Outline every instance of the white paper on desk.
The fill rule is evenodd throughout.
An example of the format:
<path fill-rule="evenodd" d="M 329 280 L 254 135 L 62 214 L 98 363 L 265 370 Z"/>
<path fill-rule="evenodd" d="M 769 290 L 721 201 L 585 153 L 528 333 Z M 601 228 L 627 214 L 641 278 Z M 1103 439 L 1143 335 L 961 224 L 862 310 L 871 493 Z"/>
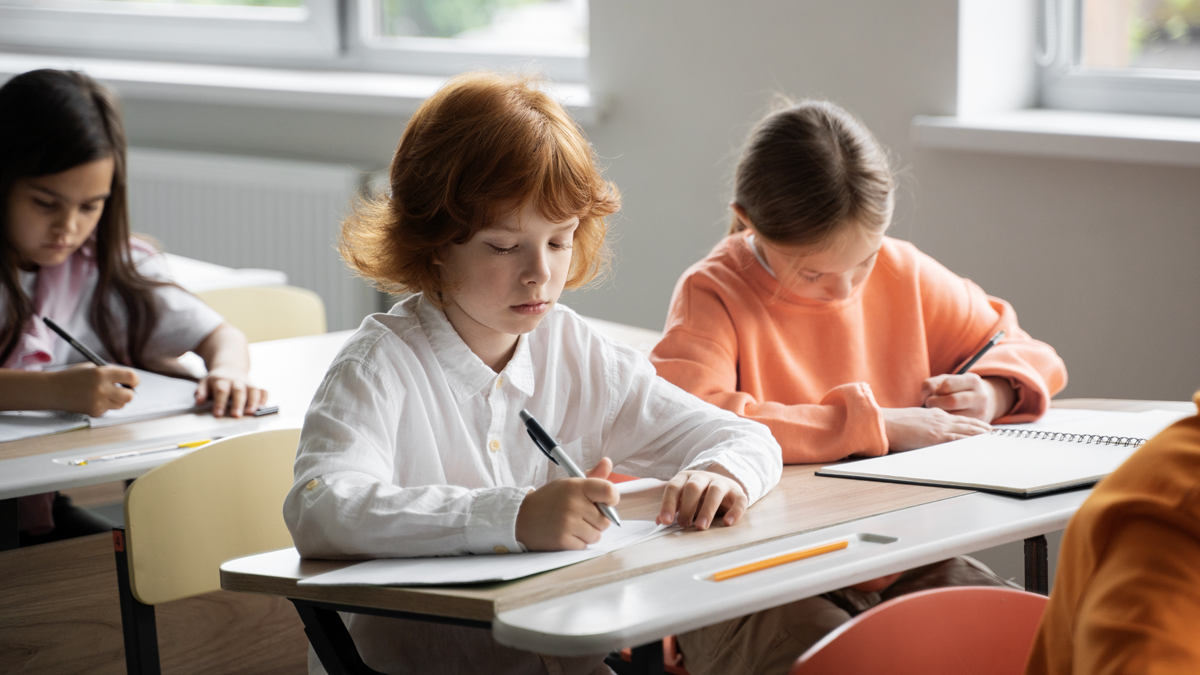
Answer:
<path fill-rule="evenodd" d="M 59 411 L 0 411 L 0 442 L 10 441 L 46 435 L 89 427 L 87 416 Z"/>
<path fill-rule="evenodd" d="M 1115 470 L 1136 451 L 1137 447 L 983 434 L 926 448 L 822 468 L 818 475 L 850 477 L 977 489 L 1024 495 L 1029 495 L 1093 483 Z M 1174 411 L 1152 410 L 1137 413 L 1102 411 L 1063 411 L 1029 424 L 999 426 L 1006 428 L 1147 439 L 1188 414 Z"/>
<path fill-rule="evenodd" d="M 122 408 L 108 411 L 102 416 L 89 418 L 90 426 L 101 427 L 191 412 L 209 407 L 210 404 L 197 407 L 194 400 L 197 385 L 194 381 L 170 377 L 142 370 L 134 369 L 140 379 L 133 400 Z"/>
<path fill-rule="evenodd" d="M 197 407 L 193 401 L 197 385 L 194 381 L 169 377 L 146 371 L 134 369 L 140 380 L 132 401 L 119 409 L 109 411 L 99 417 L 91 417 L 81 414 L 62 411 L 12 411 L 0 412 L 0 442 L 35 437 L 90 427 L 104 427 L 206 409 L 212 404 Z"/>
<path fill-rule="evenodd" d="M 679 528 L 675 525 L 669 526 L 657 525 L 652 521 L 625 520 L 621 527 L 611 526 L 604 531 L 600 542 L 580 551 L 514 553 L 499 555 L 469 555 L 450 557 L 387 559 L 372 560 L 299 581 L 299 585 L 331 586 L 336 585 L 399 586 L 442 585 L 508 581 L 586 561 L 604 554 L 664 535 Z"/>

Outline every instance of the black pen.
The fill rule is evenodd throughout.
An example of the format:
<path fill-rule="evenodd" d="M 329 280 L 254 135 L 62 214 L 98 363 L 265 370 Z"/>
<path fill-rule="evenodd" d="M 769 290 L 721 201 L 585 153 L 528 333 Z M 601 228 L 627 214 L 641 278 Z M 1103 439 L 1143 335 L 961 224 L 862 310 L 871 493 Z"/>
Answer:
<path fill-rule="evenodd" d="M 47 317 L 43 317 L 43 322 L 87 359 L 99 367 L 111 365 L 68 333 L 55 322 Z M 133 390 L 133 388 L 123 383 L 118 383 L 117 386 Z"/>
<path fill-rule="evenodd" d="M 540 450 L 553 462 L 563 467 L 570 476 L 577 478 L 586 478 L 586 474 L 562 450 L 555 439 L 549 435 L 535 418 L 526 410 L 522 409 L 519 414 L 526 426 L 528 434 Z M 604 516 L 619 527 L 621 523 L 615 510 L 610 505 L 597 503 L 596 505 Z"/>
<path fill-rule="evenodd" d="M 969 360 L 959 369 L 954 374 L 964 374 L 981 358 L 1005 336 L 1005 331 L 1002 330 L 997 333 Z"/>

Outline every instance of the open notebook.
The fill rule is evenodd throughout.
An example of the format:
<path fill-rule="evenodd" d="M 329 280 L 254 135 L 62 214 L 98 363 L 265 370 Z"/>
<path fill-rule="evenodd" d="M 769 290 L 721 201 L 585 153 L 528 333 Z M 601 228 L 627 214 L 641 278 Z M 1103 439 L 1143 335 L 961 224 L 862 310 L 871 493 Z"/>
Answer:
<path fill-rule="evenodd" d="M 498 555 L 468 555 L 448 557 L 404 558 L 376 559 L 299 581 L 299 585 L 325 586 L 333 585 L 414 586 L 498 582 L 516 579 L 582 562 L 681 529 L 677 526 L 656 525 L 653 521 L 625 520 L 621 527 L 611 526 L 604 531 L 600 541 L 583 550 L 571 551 L 517 553 Z"/>
<path fill-rule="evenodd" d="M 135 369 L 140 381 L 132 401 L 121 409 L 109 411 L 99 417 L 61 411 L 34 411 L 0 412 L 0 442 L 32 437 L 91 427 L 104 427 L 205 409 L 212 405 L 195 406 L 194 398 L 197 384 L 193 381 L 173 378 L 146 371 Z"/>
<path fill-rule="evenodd" d="M 1031 497 L 1090 486 L 1116 469 L 1148 439 L 1189 413 L 1155 410 L 1136 413 L 1061 409 L 1050 409 L 1042 419 L 1034 423 L 997 426 L 993 432 L 921 449 L 858 461 L 822 467 L 816 475 L 970 489 L 1021 497 Z"/>

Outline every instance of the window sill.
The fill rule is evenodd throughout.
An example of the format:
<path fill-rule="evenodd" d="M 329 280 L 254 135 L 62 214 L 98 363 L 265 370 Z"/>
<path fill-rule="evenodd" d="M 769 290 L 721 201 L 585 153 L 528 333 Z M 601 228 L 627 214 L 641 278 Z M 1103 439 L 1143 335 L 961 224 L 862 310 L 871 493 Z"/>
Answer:
<path fill-rule="evenodd" d="M 1127 115 L 1036 109 L 959 118 L 951 116 L 917 116 L 912 122 L 915 144 L 922 148 L 981 152 L 1192 167 L 1200 167 L 1200 119 Z"/>
<path fill-rule="evenodd" d="M 443 77 L 366 72 L 303 70 L 66 57 L 0 53 L 0 82 L 17 74 L 39 68 L 52 68 L 81 70 L 113 87 L 125 98 L 241 106 L 391 115 L 409 115 L 447 80 Z M 555 83 L 552 88 L 553 95 L 563 103 L 581 125 L 590 125 L 596 121 L 598 113 L 586 85 Z"/>

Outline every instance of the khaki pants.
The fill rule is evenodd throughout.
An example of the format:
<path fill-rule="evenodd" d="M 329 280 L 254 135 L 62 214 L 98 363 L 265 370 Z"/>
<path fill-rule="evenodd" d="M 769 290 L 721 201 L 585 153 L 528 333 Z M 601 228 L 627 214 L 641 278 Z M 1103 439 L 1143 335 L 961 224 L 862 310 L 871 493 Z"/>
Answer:
<path fill-rule="evenodd" d="M 906 571 L 882 592 L 865 592 L 845 588 L 720 623 L 676 636 L 684 657 L 684 665 L 692 675 L 744 674 L 749 675 L 785 675 L 799 656 L 833 630 L 858 614 L 884 601 L 910 593 L 934 588 L 958 586 L 990 586 L 1019 587 L 998 577 L 982 563 L 968 557 L 959 557 Z"/>

